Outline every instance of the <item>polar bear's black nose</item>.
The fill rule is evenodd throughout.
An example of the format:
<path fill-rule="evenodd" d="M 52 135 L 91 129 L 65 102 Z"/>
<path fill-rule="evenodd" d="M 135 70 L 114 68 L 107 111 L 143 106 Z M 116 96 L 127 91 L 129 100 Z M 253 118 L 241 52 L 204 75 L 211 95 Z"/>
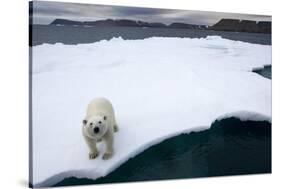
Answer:
<path fill-rule="evenodd" d="M 99 132 L 99 128 L 97 127 L 96 127 L 92 130 L 94 130 L 94 133 L 98 133 Z"/>

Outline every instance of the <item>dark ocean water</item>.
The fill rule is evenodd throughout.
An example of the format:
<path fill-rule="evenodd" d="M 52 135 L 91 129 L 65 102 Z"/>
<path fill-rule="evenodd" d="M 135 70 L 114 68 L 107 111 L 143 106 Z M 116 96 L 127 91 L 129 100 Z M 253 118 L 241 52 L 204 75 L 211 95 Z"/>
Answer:
<path fill-rule="evenodd" d="M 124 39 L 142 39 L 150 37 L 185 37 L 196 38 L 205 37 L 209 35 L 218 35 L 223 37 L 223 38 L 253 43 L 269 45 L 271 44 L 271 34 L 252 33 L 240 32 L 226 32 L 222 31 L 200 30 L 185 29 L 161 28 L 152 28 L 130 27 L 102 27 L 66 26 L 44 25 L 34 25 L 31 30 L 32 35 L 30 37 L 30 44 L 35 45 L 39 45 L 43 43 L 50 43 L 52 44 L 58 42 L 66 44 L 90 43 L 99 41 L 104 39 L 108 40 L 114 37 L 118 37 L 120 36 Z"/>
<path fill-rule="evenodd" d="M 57 186 L 91 184 L 122 182 L 143 181 L 169 179 L 192 178 L 231 175 L 271 173 L 271 123 L 267 122 L 263 122 L 247 121 L 243 122 L 235 118 L 229 118 L 224 120 L 214 122 L 209 130 L 180 135 L 166 140 L 149 148 L 135 157 L 129 160 L 107 176 L 96 180 L 86 179 L 80 179 L 72 177 L 65 179 L 53 186 Z M 267 34 L 248 33 L 226 32 L 196 30 L 178 29 L 143 28 L 121 27 L 93 27 L 89 28 L 85 27 L 63 26 L 43 26 L 38 25 L 33 27 L 30 34 L 31 39 L 30 44 L 37 45 L 44 43 L 59 43 L 70 44 L 89 43 L 120 36 L 125 39 L 142 39 L 155 36 L 168 37 L 205 37 L 209 35 L 218 35 L 224 38 L 259 44 L 271 45 L 271 35 Z M 271 80 L 271 66 L 266 66 L 264 69 L 256 70 L 254 72 Z M 48 180 L 44 183 L 48 187 Z"/>
<path fill-rule="evenodd" d="M 271 79 L 272 77 L 272 66 L 266 66 L 262 69 L 258 69 L 253 71 L 253 72 L 257 73 L 266 78 Z"/>
<path fill-rule="evenodd" d="M 214 122 L 208 130 L 197 132 L 193 132 L 189 134 L 183 134 L 166 140 L 149 148 L 135 157 L 129 160 L 107 176 L 96 180 L 86 179 L 78 179 L 73 177 L 65 179 L 54 186 L 79 185 L 91 184 L 110 183 L 158 180 L 187 178 L 210 177 L 216 176 L 237 175 L 252 174 L 271 173 L 271 123 L 264 121 L 259 122 L 253 121 L 241 121 L 235 118 L 230 118 Z"/>
<path fill-rule="evenodd" d="M 228 39 L 252 43 L 266 45 L 271 45 L 272 37 L 271 39 L 271 34 L 254 33 L 240 32 L 226 32 L 222 31 L 202 30 L 187 29 L 167 28 L 152 28 L 130 27 L 96 27 L 74 26 L 67 26 L 45 25 L 33 25 L 30 29 L 29 37 L 30 41 L 29 42 L 30 46 L 34 46 L 39 45 L 44 43 L 53 44 L 57 43 L 70 44 L 76 44 L 91 43 L 96 42 L 102 40 L 109 40 L 115 37 L 121 37 L 124 39 L 143 39 L 151 37 L 176 37 L 203 38 L 210 35 L 216 35 Z M 271 79 L 271 66 L 268 66 L 263 69 L 253 71 L 267 78 Z"/>

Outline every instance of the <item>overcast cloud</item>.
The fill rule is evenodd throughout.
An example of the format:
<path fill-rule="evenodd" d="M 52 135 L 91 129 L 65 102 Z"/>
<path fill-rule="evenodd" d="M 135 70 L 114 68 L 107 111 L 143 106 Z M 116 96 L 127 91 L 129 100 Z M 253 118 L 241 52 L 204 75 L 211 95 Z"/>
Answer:
<path fill-rule="evenodd" d="M 49 24 L 55 19 L 59 18 L 66 19 L 81 21 L 92 21 L 111 18 L 112 19 L 123 19 L 140 20 L 148 22 L 161 22 L 167 24 L 174 22 L 181 22 L 193 24 L 197 24 L 212 25 L 218 21 L 223 18 L 228 18 L 245 19 L 259 21 L 271 21 L 271 16 L 257 15 L 244 14 L 222 13 L 215 12 L 195 11 L 180 10 L 144 8 L 116 6 L 100 5 L 84 4 L 70 3 L 56 2 L 38 1 L 34 1 L 33 4 L 33 24 Z"/>

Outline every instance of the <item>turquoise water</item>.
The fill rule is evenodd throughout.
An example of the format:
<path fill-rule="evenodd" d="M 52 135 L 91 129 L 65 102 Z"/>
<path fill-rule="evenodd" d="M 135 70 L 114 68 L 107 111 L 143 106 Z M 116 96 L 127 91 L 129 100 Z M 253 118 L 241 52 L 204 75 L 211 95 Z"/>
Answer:
<path fill-rule="evenodd" d="M 107 176 L 96 180 L 87 179 L 67 178 L 55 185 L 58 186 L 92 184 L 142 181 L 171 179 L 192 178 L 218 176 L 248 174 L 271 173 L 271 124 L 265 121 L 261 122 L 251 121 L 247 121 L 243 122 L 235 118 L 229 118 L 223 120 L 214 122 L 208 130 L 197 132 L 193 132 L 189 134 L 183 134 L 166 140 L 149 148 L 135 157 L 129 160 Z"/>

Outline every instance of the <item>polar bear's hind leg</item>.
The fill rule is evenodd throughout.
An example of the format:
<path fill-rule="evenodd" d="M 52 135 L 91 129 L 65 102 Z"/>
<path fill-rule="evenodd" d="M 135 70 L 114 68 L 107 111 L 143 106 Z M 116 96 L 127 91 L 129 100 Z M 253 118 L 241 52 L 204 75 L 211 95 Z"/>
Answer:
<path fill-rule="evenodd" d="M 114 132 L 117 132 L 119 130 L 117 124 L 115 123 L 113 127 L 114 128 Z"/>
<path fill-rule="evenodd" d="M 113 128 L 114 132 L 117 132 L 119 130 L 118 127 L 117 123 L 116 122 L 115 116 L 113 116 Z"/>

